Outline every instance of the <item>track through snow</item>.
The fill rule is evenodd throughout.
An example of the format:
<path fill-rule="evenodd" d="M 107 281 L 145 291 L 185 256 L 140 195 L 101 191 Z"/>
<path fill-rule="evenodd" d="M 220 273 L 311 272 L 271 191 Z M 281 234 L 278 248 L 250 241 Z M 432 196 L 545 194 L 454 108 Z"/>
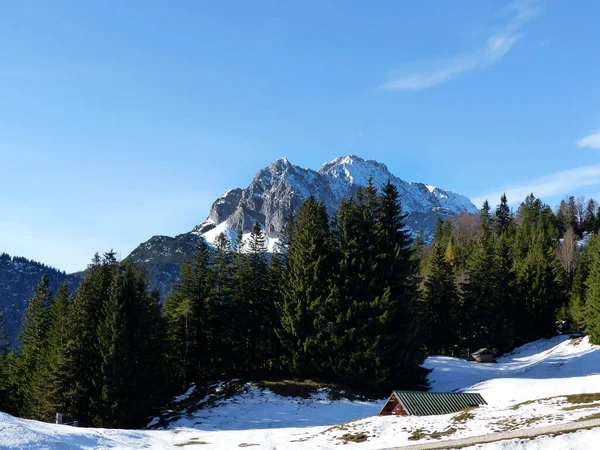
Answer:
<path fill-rule="evenodd" d="M 375 417 L 384 400 L 355 402 L 343 399 L 331 400 L 322 389 L 309 399 L 283 397 L 248 383 L 240 394 L 214 402 L 212 407 L 193 412 L 181 411 L 161 430 L 114 430 L 75 428 L 20 419 L 0 413 L 0 449 L 22 448 L 27 449 L 163 449 L 193 446 L 205 450 L 238 449 L 249 445 L 258 450 L 333 449 L 344 443 L 344 438 L 367 440 L 359 443 L 350 442 L 347 446 L 363 450 L 370 450 L 446 441 L 492 434 L 494 439 L 504 437 L 503 432 L 530 430 L 534 434 L 537 427 L 556 426 L 561 428 L 566 424 L 600 414 L 600 400 L 576 405 L 564 395 L 600 392 L 600 347 L 589 344 L 587 338 L 570 340 L 567 336 L 530 343 L 499 359 L 497 364 L 479 364 L 449 357 L 431 357 L 426 360 L 425 366 L 432 369 L 429 378 L 432 390 L 480 392 L 489 404 L 465 413 L 422 417 Z M 600 442 L 600 430 L 595 429 L 554 437 L 542 437 L 526 441 L 512 440 L 476 446 L 485 450 L 597 448 L 589 444 Z M 181 405 L 188 404 L 191 391 L 177 398 Z M 155 427 L 160 423 L 158 418 L 151 422 Z"/>

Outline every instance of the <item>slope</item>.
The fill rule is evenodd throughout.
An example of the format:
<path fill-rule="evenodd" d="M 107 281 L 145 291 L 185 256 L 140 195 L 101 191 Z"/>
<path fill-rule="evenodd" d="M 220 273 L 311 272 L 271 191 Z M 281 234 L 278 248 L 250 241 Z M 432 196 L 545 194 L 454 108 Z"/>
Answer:
<path fill-rule="evenodd" d="M 63 444 L 63 448 L 176 448 L 189 445 L 202 445 L 203 449 L 236 449 L 249 446 L 259 449 L 333 449 L 346 442 L 359 449 L 378 449 L 480 435 L 492 432 L 531 428 L 571 422 L 600 414 L 600 368 L 600 347 L 591 345 L 586 338 L 571 339 L 565 335 L 530 343 L 499 359 L 498 364 L 479 364 L 454 358 L 430 357 L 425 364 L 433 369 L 429 379 L 434 390 L 463 390 L 482 393 L 490 405 L 459 413 L 440 416 L 414 417 L 374 417 L 383 401 L 343 399 L 322 387 L 305 397 L 286 397 L 264 386 L 236 382 L 243 388 L 229 395 L 200 396 L 201 409 L 192 407 L 195 401 L 193 389 L 176 399 L 166 415 L 170 420 L 154 419 L 150 425 L 163 428 L 156 431 L 141 431 L 78 429 L 18 419 L 0 413 L 0 448 L 49 448 Z M 557 442 L 564 447 L 553 446 L 551 438 L 544 437 L 530 441 L 512 441 L 488 444 L 492 449 L 543 448 L 591 448 L 589 440 L 599 438 L 600 431 L 587 431 L 557 437 Z M 214 385 L 214 393 L 225 390 L 228 383 Z"/>

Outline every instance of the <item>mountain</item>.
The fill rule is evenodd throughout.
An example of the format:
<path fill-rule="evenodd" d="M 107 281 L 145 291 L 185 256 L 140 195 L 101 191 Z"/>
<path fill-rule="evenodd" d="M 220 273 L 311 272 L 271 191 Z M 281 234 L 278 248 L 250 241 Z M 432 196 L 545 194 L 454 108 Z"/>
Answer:
<path fill-rule="evenodd" d="M 127 257 L 147 267 L 150 283 L 165 295 L 178 278 L 179 268 L 185 253 L 191 252 L 199 237 L 203 237 L 212 244 L 221 232 L 233 239 L 240 229 L 244 235 L 249 233 L 255 220 L 262 224 L 270 251 L 276 244 L 290 210 L 297 210 L 303 201 L 311 194 L 324 203 L 331 214 L 343 197 L 355 194 L 358 188 L 366 185 L 370 178 L 378 188 L 390 179 L 399 189 L 404 211 L 408 213 L 408 226 L 414 234 L 422 229 L 427 240 L 431 235 L 438 216 L 445 218 L 458 214 L 478 211 L 466 196 L 423 183 L 407 182 L 390 173 L 385 164 L 372 160 L 366 160 L 357 156 L 350 155 L 337 158 L 322 165 L 318 171 L 293 165 L 285 158 L 276 160 L 264 169 L 259 170 L 247 188 L 236 188 L 227 191 L 213 203 L 206 220 L 196 226 L 189 232 L 173 237 L 155 236 L 138 247 Z"/>
<path fill-rule="evenodd" d="M 21 318 L 33 293 L 33 289 L 40 281 L 45 273 L 49 279 L 51 288 L 54 294 L 66 279 L 71 291 L 75 291 L 81 279 L 81 274 L 66 275 L 66 273 L 40 263 L 20 257 L 13 257 L 3 252 L 0 256 L 0 304 L 3 308 L 6 330 L 12 343 L 14 343 L 20 327 Z"/>
<path fill-rule="evenodd" d="M 178 281 L 180 268 L 186 254 L 192 254 L 199 239 L 204 238 L 211 244 L 222 231 L 232 239 L 240 229 L 244 235 L 249 233 L 254 221 L 258 221 L 265 231 L 269 250 L 274 248 L 290 210 L 297 210 L 303 201 L 311 194 L 324 203 L 330 213 L 334 211 L 342 198 L 353 194 L 371 178 L 376 186 L 380 186 L 390 179 L 399 189 L 404 211 L 408 213 L 408 225 L 414 234 L 422 229 L 426 239 L 430 236 L 438 216 L 445 218 L 458 214 L 477 210 L 467 197 L 428 184 L 407 182 L 390 173 L 385 164 L 351 155 L 337 158 L 325 164 L 317 171 L 293 165 L 285 158 L 277 160 L 258 172 L 248 187 L 232 189 L 226 192 L 214 202 L 206 219 L 188 232 L 173 237 L 165 236 L 155 236 L 140 245 L 127 257 L 145 268 L 151 288 L 158 290 L 163 298 Z M 38 284 L 44 272 L 50 279 L 52 288 L 55 292 L 63 281 L 67 280 L 72 291 L 76 289 L 85 272 L 69 275 L 37 262 L 4 254 L 0 258 L 0 302 L 3 306 L 7 330 L 11 339 L 15 339 L 18 332 L 22 315 L 32 294 L 33 287 Z"/>

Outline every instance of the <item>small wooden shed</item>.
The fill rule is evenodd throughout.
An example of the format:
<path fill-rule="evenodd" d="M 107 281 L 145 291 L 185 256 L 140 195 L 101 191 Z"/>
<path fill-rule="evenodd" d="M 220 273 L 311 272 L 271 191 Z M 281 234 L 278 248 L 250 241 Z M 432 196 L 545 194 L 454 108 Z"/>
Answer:
<path fill-rule="evenodd" d="M 468 393 L 445 393 L 414 391 L 393 391 L 387 402 L 380 411 L 379 415 L 399 415 L 403 416 L 412 415 L 419 416 L 448 414 L 461 411 L 465 409 L 487 404 L 480 394 Z"/>
<path fill-rule="evenodd" d="M 482 348 L 477 351 L 471 354 L 475 361 L 479 363 L 495 363 L 496 361 L 496 354 L 491 350 L 487 348 Z"/>

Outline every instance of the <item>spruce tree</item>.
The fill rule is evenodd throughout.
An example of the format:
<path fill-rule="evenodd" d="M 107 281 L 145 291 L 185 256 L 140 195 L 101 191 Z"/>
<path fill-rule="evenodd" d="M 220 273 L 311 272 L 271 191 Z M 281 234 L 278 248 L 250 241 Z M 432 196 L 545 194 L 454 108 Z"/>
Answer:
<path fill-rule="evenodd" d="M 64 412 L 66 404 L 64 397 L 63 370 L 67 362 L 66 350 L 69 333 L 69 326 L 70 310 L 73 300 L 69 295 L 67 283 L 65 281 L 59 288 L 50 308 L 49 313 L 48 344 L 47 363 L 49 374 L 48 382 L 49 398 L 50 404 L 53 409 L 58 412 Z"/>
<path fill-rule="evenodd" d="M 512 221 L 512 215 L 508 203 L 507 198 L 505 193 L 501 196 L 500 203 L 496 208 L 495 217 L 498 228 L 498 233 L 506 232 L 508 229 Z"/>
<path fill-rule="evenodd" d="M 99 338 L 99 330 L 103 316 L 104 304 L 109 300 L 110 291 L 119 267 L 115 252 L 111 251 L 104 254 L 102 259 L 97 253 L 88 267 L 87 274 L 80 284 L 77 296 L 70 309 L 68 321 L 69 325 L 64 362 L 60 368 L 63 384 L 66 388 L 62 394 L 65 404 L 64 421 L 76 420 L 83 425 L 99 425 L 98 420 L 104 412 L 101 396 L 104 384 L 102 368 L 103 354 L 107 351 L 102 348 L 103 343 Z"/>
<path fill-rule="evenodd" d="M 572 322 L 571 327 L 574 330 L 581 331 L 585 331 L 587 327 L 588 317 L 586 303 L 587 288 L 586 283 L 590 273 L 590 261 L 592 253 L 589 249 L 589 247 L 586 247 L 583 252 L 580 262 L 577 268 L 570 293 L 570 298 L 569 309 Z"/>
<path fill-rule="evenodd" d="M 420 367 L 423 361 L 421 325 L 417 311 L 418 287 L 418 265 L 413 257 L 412 241 L 406 225 L 407 214 L 403 213 L 399 192 L 389 179 L 381 188 L 381 193 L 376 203 L 375 222 L 374 226 L 377 254 L 373 269 L 376 279 L 374 305 L 378 314 L 377 324 L 378 340 L 373 363 L 377 369 L 373 371 L 374 385 L 421 386 L 425 384 L 425 371 Z"/>
<path fill-rule="evenodd" d="M 491 326 L 494 319 L 491 315 L 491 303 L 494 293 L 493 266 L 494 260 L 494 244 L 491 229 L 491 218 L 489 204 L 485 201 L 480 212 L 478 235 L 472 252 L 467 261 L 466 275 L 461 287 L 461 339 L 463 348 L 471 350 L 477 347 L 495 347 L 491 339 Z"/>
<path fill-rule="evenodd" d="M 220 375 L 227 372 L 232 372 L 232 360 L 230 351 L 232 343 L 231 338 L 233 332 L 230 325 L 235 322 L 235 306 L 232 302 L 232 297 L 233 257 L 231 243 L 224 233 L 220 233 L 215 242 L 214 257 L 212 268 L 214 275 L 215 289 L 214 300 L 209 304 L 208 325 L 213 345 L 211 346 L 210 365 L 214 370 L 215 375 Z"/>
<path fill-rule="evenodd" d="M 270 287 L 268 265 L 266 255 L 266 247 L 264 234 L 259 223 L 255 221 L 248 240 L 248 284 L 246 292 L 249 312 L 246 318 L 247 324 L 245 328 L 249 335 L 249 346 L 248 350 L 251 358 L 250 364 L 251 370 L 269 370 L 275 346 L 274 326 L 276 318 L 276 310 L 268 291 Z"/>
<path fill-rule="evenodd" d="M 312 195 L 302 203 L 292 230 L 289 247 L 282 272 L 281 285 L 281 299 L 277 304 L 279 323 L 276 332 L 284 351 L 282 357 L 283 365 L 295 375 L 308 375 L 323 371 L 325 364 L 320 358 L 325 356 L 319 351 L 319 334 L 331 319 L 326 313 L 328 298 L 331 269 L 330 226 L 324 206 L 316 201 Z"/>
<path fill-rule="evenodd" d="M 586 330 L 588 333 L 591 344 L 600 344 L 600 236 L 594 235 L 590 241 L 589 250 L 589 274 L 585 283 L 586 289 L 585 300 L 586 322 Z"/>
<path fill-rule="evenodd" d="M 2 302 L 0 300 L 0 411 L 8 411 L 10 408 L 10 391 L 11 393 L 9 378 L 10 374 L 9 367 L 9 359 L 10 343 L 4 327 L 4 319 Z"/>
<path fill-rule="evenodd" d="M 162 372 L 161 356 L 162 352 L 161 337 L 160 309 L 158 296 L 150 293 L 145 275 L 133 262 L 127 261 L 119 267 L 112 284 L 109 299 L 103 304 L 103 316 L 98 329 L 102 359 L 101 369 L 103 381 L 98 421 L 102 426 L 139 426 L 145 414 L 149 413 L 151 408 L 160 397 L 160 380 Z"/>
<path fill-rule="evenodd" d="M 457 334 L 458 324 L 458 298 L 455 278 L 442 246 L 441 242 L 434 242 L 432 250 L 428 273 L 423 285 L 422 302 L 423 319 L 425 330 L 426 347 L 430 355 L 453 355 L 459 343 Z"/>
<path fill-rule="evenodd" d="M 17 368 L 18 398 L 21 405 L 18 413 L 23 417 L 39 420 L 48 420 L 47 413 L 48 392 L 46 386 L 49 375 L 46 364 L 47 346 L 47 335 L 49 320 L 49 307 L 52 300 L 48 276 L 43 275 L 41 281 L 34 289 L 34 293 L 24 314 L 18 339 L 21 345 Z"/>
<path fill-rule="evenodd" d="M 211 258 L 209 246 L 204 239 L 199 239 L 195 255 L 182 265 L 179 284 L 177 290 L 170 295 L 165 304 L 165 315 L 169 345 L 168 359 L 172 378 L 171 382 L 175 390 L 184 388 L 190 383 L 199 380 L 210 370 L 208 364 L 212 344 L 208 330 L 208 316 L 210 312 L 210 306 L 214 298 L 214 274 L 211 268 Z"/>

